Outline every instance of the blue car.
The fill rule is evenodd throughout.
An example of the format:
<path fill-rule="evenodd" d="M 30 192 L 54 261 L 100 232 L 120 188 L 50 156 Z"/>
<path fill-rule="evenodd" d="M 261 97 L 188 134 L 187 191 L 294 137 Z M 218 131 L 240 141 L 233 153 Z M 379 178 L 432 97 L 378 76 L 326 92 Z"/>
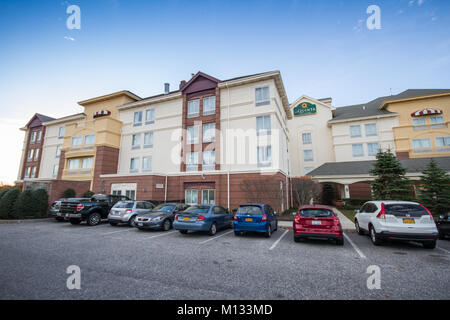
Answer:
<path fill-rule="evenodd" d="M 201 204 L 199 205 L 193 205 L 181 212 L 177 214 L 173 223 L 173 228 L 180 231 L 183 234 L 187 234 L 189 230 L 196 231 L 201 231 L 208 232 L 209 235 L 215 235 L 218 229 L 232 228 L 233 219 L 233 215 L 221 206 L 208 204 Z"/>
<path fill-rule="evenodd" d="M 265 204 L 255 203 L 247 204 L 240 205 L 238 209 L 234 218 L 234 232 L 236 236 L 241 235 L 246 232 L 254 232 L 263 233 L 267 237 L 271 237 L 273 231 L 276 231 L 278 227 L 278 223 L 276 213 L 269 205 Z"/>

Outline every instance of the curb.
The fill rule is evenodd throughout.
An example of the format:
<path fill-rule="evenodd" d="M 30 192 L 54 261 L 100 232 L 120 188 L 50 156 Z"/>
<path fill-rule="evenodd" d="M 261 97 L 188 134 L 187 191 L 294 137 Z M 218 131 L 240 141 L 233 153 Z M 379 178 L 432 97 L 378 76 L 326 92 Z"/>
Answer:
<path fill-rule="evenodd" d="M 16 224 L 23 223 L 40 222 L 49 221 L 53 219 L 54 218 L 44 218 L 40 219 L 31 219 L 13 220 L 0 220 L 0 225 L 3 224 Z"/>

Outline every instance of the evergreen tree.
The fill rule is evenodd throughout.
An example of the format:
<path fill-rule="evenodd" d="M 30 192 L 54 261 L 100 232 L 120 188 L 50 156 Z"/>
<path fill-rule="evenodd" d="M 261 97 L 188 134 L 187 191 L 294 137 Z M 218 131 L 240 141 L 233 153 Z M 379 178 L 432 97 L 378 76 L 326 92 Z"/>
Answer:
<path fill-rule="evenodd" d="M 370 173 L 375 176 L 375 180 L 371 184 L 373 192 L 373 198 L 381 200 L 410 200 L 414 197 L 411 196 L 411 183 L 405 176 L 406 171 L 393 153 L 389 150 L 385 151 L 380 150 L 376 157 L 377 159 Z"/>
<path fill-rule="evenodd" d="M 91 198 L 94 194 L 94 192 L 90 191 L 86 191 L 83 195 L 84 198 Z"/>
<path fill-rule="evenodd" d="M 33 202 L 35 206 L 34 215 L 36 218 L 39 217 L 44 217 L 47 215 L 48 205 L 48 194 L 46 190 L 42 189 L 39 189 L 32 192 Z"/>
<path fill-rule="evenodd" d="M 422 188 L 419 193 L 420 202 L 425 206 L 435 215 L 439 215 L 445 213 L 450 212 L 450 176 L 445 171 L 438 167 L 434 159 L 431 159 L 427 167 L 423 172 L 423 176 L 421 179 L 421 186 Z"/>
<path fill-rule="evenodd" d="M 11 218 L 13 218 L 15 214 L 15 204 L 17 199 L 20 194 L 20 192 L 18 189 L 14 188 L 15 189 L 11 189 L 1 198 L 0 203 L 0 218 L 6 219 Z"/>
<path fill-rule="evenodd" d="M 36 208 L 36 204 L 32 195 L 32 191 L 30 190 L 25 190 L 19 195 L 15 204 L 14 217 L 19 219 L 24 218 L 28 216 L 35 216 Z"/>
<path fill-rule="evenodd" d="M 62 195 L 62 198 L 74 198 L 76 197 L 76 193 L 74 189 L 70 188 L 69 188 L 65 190 Z"/>

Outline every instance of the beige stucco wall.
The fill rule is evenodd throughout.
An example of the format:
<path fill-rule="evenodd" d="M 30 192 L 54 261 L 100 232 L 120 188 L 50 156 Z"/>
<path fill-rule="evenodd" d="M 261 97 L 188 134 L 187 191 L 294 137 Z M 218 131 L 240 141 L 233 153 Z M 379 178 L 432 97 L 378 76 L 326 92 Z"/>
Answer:
<path fill-rule="evenodd" d="M 292 120 L 288 120 L 288 126 L 290 134 L 289 153 L 291 176 L 302 176 L 307 174 L 308 168 L 314 169 L 326 162 L 331 162 L 335 161 L 331 136 L 331 130 L 327 125 L 329 120 L 331 120 L 333 107 L 314 99 L 307 97 L 302 97 L 290 106 L 293 115 L 293 109 L 301 103 L 306 102 L 316 105 L 317 111 L 315 114 L 299 116 L 294 116 Z M 302 134 L 309 132 L 312 134 L 312 145 L 303 145 L 302 138 Z M 304 161 L 303 150 L 313 150 L 313 161 Z"/>
<path fill-rule="evenodd" d="M 386 108 L 389 111 L 398 113 L 398 124 L 394 127 L 395 142 L 397 152 L 408 152 L 410 158 L 429 157 L 435 157 L 450 156 L 450 148 L 437 149 L 435 139 L 437 137 L 446 137 L 450 136 L 450 95 L 444 95 L 446 96 L 431 97 L 415 100 L 392 103 L 388 104 Z M 429 119 L 432 115 L 423 116 L 426 120 L 427 129 L 423 130 L 414 130 L 412 123 L 413 118 L 411 114 L 418 111 L 429 108 L 434 109 L 439 109 L 443 111 L 444 123 L 444 128 L 433 128 L 430 123 Z M 430 137 L 432 145 L 431 152 L 413 153 L 412 139 L 422 139 Z"/>
<path fill-rule="evenodd" d="M 53 172 L 54 166 L 59 164 L 59 157 L 56 157 L 57 147 L 58 145 L 62 145 L 63 139 L 58 139 L 59 128 L 65 124 L 46 125 L 46 131 L 44 143 L 42 150 L 42 156 L 40 166 L 39 174 L 39 178 L 46 179 L 54 179 Z"/>

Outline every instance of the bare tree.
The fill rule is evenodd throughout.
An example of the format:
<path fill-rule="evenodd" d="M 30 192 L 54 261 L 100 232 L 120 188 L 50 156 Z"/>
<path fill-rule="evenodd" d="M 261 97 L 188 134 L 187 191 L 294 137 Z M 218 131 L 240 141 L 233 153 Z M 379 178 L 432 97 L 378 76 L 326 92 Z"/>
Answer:
<path fill-rule="evenodd" d="M 271 205 L 275 210 L 281 210 L 281 198 L 280 181 L 275 179 L 265 178 L 267 179 L 249 180 L 244 180 L 240 187 L 241 191 L 246 194 L 246 197 L 249 202 L 260 203 L 267 203 Z"/>
<path fill-rule="evenodd" d="M 317 202 L 320 196 L 321 190 L 321 184 L 309 178 L 299 178 L 291 180 L 291 186 L 293 194 L 298 205 L 306 205 L 312 202 Z"/>

